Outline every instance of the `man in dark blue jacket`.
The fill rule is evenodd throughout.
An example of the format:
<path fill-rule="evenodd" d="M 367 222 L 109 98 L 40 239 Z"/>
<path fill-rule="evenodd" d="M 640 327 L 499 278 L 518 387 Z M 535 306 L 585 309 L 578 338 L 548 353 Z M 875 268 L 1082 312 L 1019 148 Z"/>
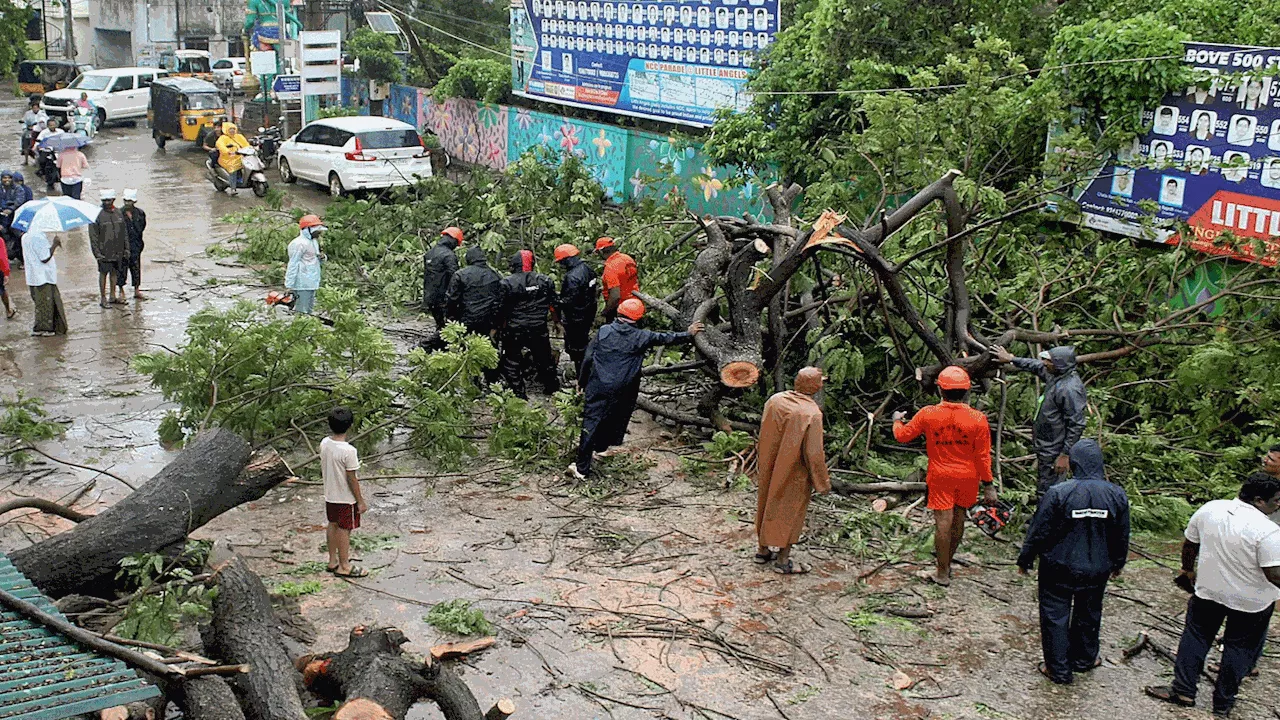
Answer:
<path fill-rule="evenodd" d="M 555 357 L 551 349 L 547 325 L 549 313 L 555 311 L 558 303 L 553 281 L 547 276 L 535 270 L 535 258 L 531 250 L 520 250 L 511 257 L 510 265 L 511 274 L 499 282 L 499 314 L 501 325 L 500 369 L 504 382 L 519 398 L 527 399 L 525 377 L 531 369 L 549 396 L 560 389 Z"/>
<path fill-rule="evenodd" d="M 579 373 L 596 315 L 599 290 L 596 274 L 579 256 L 579 249 L 571 244 L 563 244 L 555 248 L 554 254 L 555 260 L 565 271 L 559 295 L 559 312 L 565 338 L 565 349 L 572 361 L 575 371 Z"/>
<path fill-rule="evenodd" d="M 1100 665 L 1099 638 L 1103 599 L 1108 579 L 1117 577 L 1126 563 L 1129 545 L 1129 503 L 1124 490 L 1106 480 L 1101 449 L 1095 441 L 1088 439 L 1075 443 L 1070 452 L 1072 479 L 1052 486 L 1042 498 L 1028 530 L 1017 563 L 1020 573 L 1026 575 L 1039 557 L 1039 606 L 1044 662 L 1039 665 L 1040 672 L 1057 684 L 1070 684 L 1073 672 L 1087 672 Z"/>
<path fill-rule="evenodd" d="M 1010 363 L 1017 369 L 1035 374 L 1046 383 L 1034 425 L 1034 451 L 1037 457 L 1038 484 L 1037 491 L 1041 497 L 1050 486 L 1064 479 L 1069 467 L 1069 454 L 1075 443 L 1081 438 L 1086 425 L 1087 391 L 1076 369 L 1077 360 L 1074 346 L 1060 346 L 1041 353 L 1038 358 L 1017 358 L 1001 347 L 992 348 L 995 359 L 1001 363 Z"/>
<path fill-rule="evenodd" d="M 569 473 L 579 480 L 585 479 L 591 472 L 593 452 L 599 452 L 622 443 L 638 397 L 642 364 L 646 353 L 655 346 L 692 342 L 693 336 L 703 331 L 703 324 L 695 322 L 684 333 L 659 333 L 638 328 L 635 324 L 643 316 L 645 308 L 640 300 L 631 298 L 621 302 L 617 309 L 617 319 L 601 328 L 587 349 L 579 375 L 579 384 L 585 391 L 582 431 L 576 463 L 569 465 Z"/>

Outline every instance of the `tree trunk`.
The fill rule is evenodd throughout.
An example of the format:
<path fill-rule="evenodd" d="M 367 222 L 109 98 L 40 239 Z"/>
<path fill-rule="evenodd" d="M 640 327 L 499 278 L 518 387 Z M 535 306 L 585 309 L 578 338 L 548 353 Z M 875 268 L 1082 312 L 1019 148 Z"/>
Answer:
<path fill-rule="evenodd" d="M 218 592 L 214 600 L 212 622 L 201 631 L 206 652 L 225 662 L 251 665 L 250 672 L 234 676 L 229 682 L 240 697 L 249 720 L 303 720 L 305 716 L 298 690 L 302 680 L 285 650 L 267 591 L 260 578 L 249 569 L 243 560 L 220 541 L 211 554 L 209 562 L 217 582 Z"/>
<path fill-rule="evenodd" d="M 182 545 L 190 533 L 233 507 L 260 497 L 290 474 L 286 465 L 273 451 L 251 456 L 249 445 L 232 431 L 217 429 L 198 435 L 175 460 L 131 494 L 98 515 L 85 519 L 72 529 L 9 555 L 11 560 L 42 592 L 55 598 L 74 593 L 100 596 L 111 591 L 120 560 L 133 553 L 160 551 Z"/>
<path fill-rule="evenodd" d="M 451 670 L 440 662 L 421 666 L 402 656 L 400 647 L 407 640 L 401 631 L 392 627 L 374 628 L 358 626 L 351 630 L 348 647 L 338 653 L 323 654 L 305 659 L 304 679 L 309 690 L 327 701 L 344 701 L 335 716 L 335 720 L 363 718 L 385 718 L 389 720 L 404 720 L 410 707 L 423 698 L 433 699 L 447 720 L 484 720 L 484 714 L 467 685 Z"/>
<path fill-rule="evenodd" d="M 172 696 L 181 709 L 186 720 L 245 720 L 245 715 L 226 680 L 215 675 L 187 679 L 181 683 Z"/>

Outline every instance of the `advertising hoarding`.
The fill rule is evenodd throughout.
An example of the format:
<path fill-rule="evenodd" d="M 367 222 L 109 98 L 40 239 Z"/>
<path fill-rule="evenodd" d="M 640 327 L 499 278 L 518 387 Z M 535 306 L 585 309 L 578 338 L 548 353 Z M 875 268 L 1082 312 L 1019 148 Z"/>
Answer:
<path fill-rule="evenodd" d="M 512 85 L 516 94 L 539 100 L 698 126 L 709 126 L 718 108 L 744 109 L 751 101 L 745 89 L 748 71 L 759 52 L 773 42 L 779 24 L 779 0 L 649 0 L 645 2 L 619 2 L 595 0 L 511 0 Z"/>
<path fill-rule="evenodd" d="M 1196 85 L 1164 98 L 1159 105 L 1144 112 L 1143 121 L 1151 130 L 1117 153 L 1075 195 L 1086 227 L 1172 244 L 1187 243 L 1201 251 L 1274 266 L 1280 258 L 1280 77 L 1275 74 L 1280 63 L 1280 49 L 1186 42 L 1184 61 L 1196 70 Z M 1138 204 L 1146 199 L 1158 207 L 1153 224 L 1144 227 L 1143 219 L 1151 216 Z M 1189 230 L 1183 233 L 1180 223 L 1189 224 Z"/>

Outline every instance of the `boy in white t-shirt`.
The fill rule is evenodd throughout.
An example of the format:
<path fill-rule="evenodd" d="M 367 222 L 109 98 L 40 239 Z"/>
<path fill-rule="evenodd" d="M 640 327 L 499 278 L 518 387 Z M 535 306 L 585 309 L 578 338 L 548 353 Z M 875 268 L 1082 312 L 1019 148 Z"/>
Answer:
<path fill-rule="evenodd" d="M 327 418 L 332 434 L 321 441 L 319 450 L 328 523 L 326 534 L 329 557 L 328 571 L 342 577 L 363 577 L 369 575 L 367 570 L 350 562 L 350 532 L 360 526 L 360 517 L 369 509 L 362 495 L 356 472 L 359 468 L 358 451 L 346 441 L 346 434 L 355 420 L 350 409 L 339 407 L 332 410 Z"/>

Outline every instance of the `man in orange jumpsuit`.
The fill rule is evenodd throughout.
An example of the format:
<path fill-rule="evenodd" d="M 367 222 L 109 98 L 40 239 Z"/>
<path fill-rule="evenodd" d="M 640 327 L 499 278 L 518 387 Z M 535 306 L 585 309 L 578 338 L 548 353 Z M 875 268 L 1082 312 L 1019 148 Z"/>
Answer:
<path fill-rule="evenodd" d="M 617 250 L 615 241 L 608 237 L 600 237 L 595 244 L 595 252 L 605 258 L 602 279 L 602 291 L 605 301 L 603 316 L 606 323 L 612 322 L 616 317 L 618 305 L 623 301 L 631 298 L 638 287 L 638 270 L 633 258 Z"/>
<path fill-rule="evenodd" d="M 825 461 L 822 412 L 812 397 L 822 389 L 823 377 L 819 368 L 805 367 L 797 374 L 793 390 L 775 394 L 765 403 L 758 445 L 758 499 L 755 525 L 758 537 L 758 551 L 754 559 L 759 565 L 773 561 L 776 573 L 791 575 L 810 572 L 811 566 L 790 559 L 791 546 L 799 539 L 812 492 L 823 494 L 830 492 L 831 486 Z"/>
<path fill-rule="evenodd" d="M 904 422 L 907 413 L 899 411 L 894 414 L 893 436 L 900 442 L 908 442 L 925 435 L 928 460 L 927 481 L 928 508 L 934 511 L 935 523 L 936 572 L 921 575 L 945 587 L 951 582 L 951 562 L 963 536 L 966 511 L 977 502 L 980 484 L 984 489 L 984 501 L 988 504 L 997 503 L 997 496 L 992 482 L 991 443 L 989 424 L 986 415 L 966 403 L 971 381 L 966 371 L 958 366 L 949 366 L 940 373 L 937 382 L 943 398 L 941 403 L 921 409 L 909 422 Z"/>

